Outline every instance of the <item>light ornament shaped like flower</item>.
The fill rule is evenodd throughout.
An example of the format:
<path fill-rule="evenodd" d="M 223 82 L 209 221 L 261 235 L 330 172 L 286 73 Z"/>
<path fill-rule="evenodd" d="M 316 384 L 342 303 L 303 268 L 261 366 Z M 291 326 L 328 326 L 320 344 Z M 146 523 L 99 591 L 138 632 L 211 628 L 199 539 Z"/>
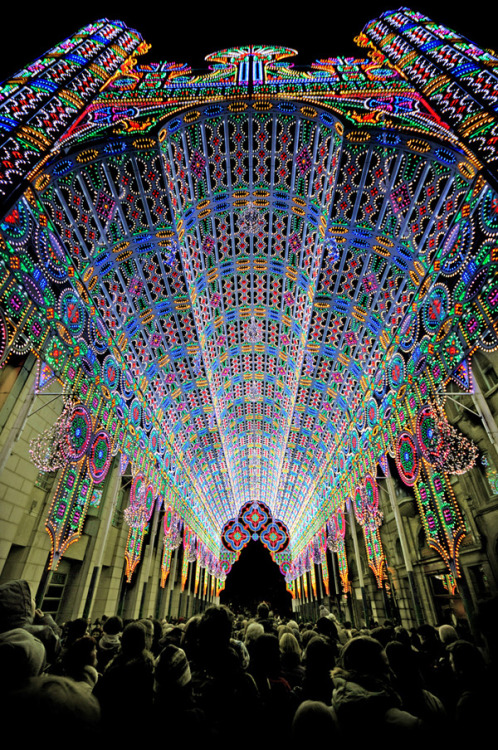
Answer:
<path fill-rule="evenodd" d="M 249 400 L 253 402 L 259 401 L 261 399 L 261 395 L 258 388 L 257 384 L 253 381 L 250 387 L 249 387 L 247 395 Z"/>
<path fill-rule="evenodd" d="M 196 540 L 195 538 L 190 541 L 189 546 L 186 553 L 187 559 L 189 563 L 194 563 L 197 559 L 197 547 Z"/>
<path fill-rule="evenodd" d="M 53 425 L 31 440 L 29 452 L 33 462 L 39 471 L 47 473 L 56 471 L 67 464 L 68 458 L 64 449 L 66 436 L 75 404 L 69 399 L 65 404 L 62 412 Z"/>
<path fill-rule="evenodd" d="M 253 202 L 249 202 L 241 215 L 239 222 L 239 230 L 243 231 L 248 234 L 255 234 L 263 223 L 262 219 L 260 217 L 260 212 Z"/>
<path fill-rule="evenodd" d="M 255 316 L 251 316 L 251 322 L 248 326 L 244 337 L 246 342 L 251 344 L 255 344 L 263 342 L 263 333 L 261 327 L 256 323 Z"/>
<path fill-rule="evenodd" d="M 145 527 L 148 519 L 148 510 L 146 504 L 146 494 L 145 487 L 142 483 L 137 493 L 137 501 L 129 505 L 124 512 L 124 517 L 127 524 L 132 528 L 136 529 Z"/>
<path fill-rule="evenodd" d="M 423 452 L 425 457 L 431 464 L 445 473 L 458 475 L 466 473 L 475 465 L 478 455 L 478 449 L 474 442 L 466 437 L 448 422 L 442 404 L 435 403 L 432 408 L 432 413 L 434 424 L 431 435 L 426 435 L 430 438 L 429 447 L 430 451 Z"/>

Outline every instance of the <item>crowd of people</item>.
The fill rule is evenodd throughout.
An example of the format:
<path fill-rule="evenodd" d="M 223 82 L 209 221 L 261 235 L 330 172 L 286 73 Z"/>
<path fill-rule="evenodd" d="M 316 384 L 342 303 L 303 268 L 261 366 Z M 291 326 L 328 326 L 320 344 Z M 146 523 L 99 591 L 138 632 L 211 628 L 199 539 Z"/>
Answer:
<path fill-rule="evenodd" d="M 10 721 L 21 722 L 25 742 L 39 740 L 40 728 L 71 739 L 72 745 L 112 737 L 114 743 L 142 742 L 150 735 L 191 748 L 207 741 L 235 742 L 239 747 L 275 747 L 275 743 L 302 748 L 304 742 L 370 742 L 378 736 L 387 747 L 412 738 L 427 744 L 478 739 L 492 729 L 497 695 L 498 600 L 484 601 L 472 632 L 461 634 L 448 623 L 436 628 L 427 624 L 408 630 L 389 621 L 370 629 L 353 629 L 350 622 L 341 622 L 323 605 L 315 622 L 305 622 L 274 616 L 268 604 L 261 602 L 253 616 L 234 614 L 226 606 L 213 606 L 185 621 L 162 622 L 152 618 L 123 622 L 119 616 L 104 617 L 92 625 L 82 617 L 61 626 L 35 608 L 27 581 L 13 581 L 0 585 L 0 635 L 1 703 Z"/>

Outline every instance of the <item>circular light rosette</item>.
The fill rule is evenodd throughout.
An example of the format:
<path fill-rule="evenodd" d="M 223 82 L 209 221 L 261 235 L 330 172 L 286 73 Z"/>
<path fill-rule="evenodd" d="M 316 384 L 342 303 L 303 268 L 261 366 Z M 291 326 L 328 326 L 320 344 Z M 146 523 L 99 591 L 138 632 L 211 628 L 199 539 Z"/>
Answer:
<path fill-rule="evenodd" d="M 419 447 L 424 458 L 431 463 L 440 455 L 443 448 L 439 426 L 439 419 L 437 414 L 431 406 L 425 406 L 418 412 L 416 424 L 416 434 Z"/>
<path fill-rule="evenodd" d="M 289 537 L 284 525 L 280 521 L 276 521 L 269 524 L 260 536 L 261 542 L 272 552 L 281 552 L 286 548 L 289 542 Z"/>
<path fill-rule="evenodd" d="M 169 535 L 175 523 L 175 516 L 176 516 L 175 512 L 170 506 L 166 506 L 163 519 L 163 524 L 164 532 L 165 536 Z"/>
<path fill-rule="evenodd" d="M 138 473 L 133 478 L 130 490 L 130 504 L 138 504 L 140 501 L 140 490 L 144 481 L 144 474 Z"/>
<path fill-rule="evenodd" d="M 402 386 L 405 380 L 405 361 L 401 354 L 398 353 L 393 356 L 391 361 L 389 364 L 389 382 L 392 389 L 396 391 Z"/>
<path fill-rule="evenodd" d="M 138 399 L 134 399 L 130 407 L 130 414 L 129 416 L 131 424 L 136 428 L 140 426 L 141 422 L 142 414 L 142 408 L 140 403 Z"/>
<path fill-rule="evenodd" d="M 398 438 L 396 447 L 395 458 L 396 465 L 401 479 L 407 486 L 412 486 L 417 480 L 420 468 L 420 464 L 417 453 L 417 447 L 413 435 L 403 431 Z"/>
<path fill-rule="evenodd" d="M 90 448 L 88 460 L 88 470 L 93 481 L 97 484 L 104 480 L 106 476 L 112 459 L 111 444 L 111 440 L 107 432 L 102 429 L 96 433 Z"/>
<path fill-rule="evenodd" d="M 498 198 L 493 190 L 489 190 L 486 194 L 481 202 L 480 215 L 485 229 L 490 233 L 494 234 L 498 233 Z"/>
<path fill-rule="evenodd" d="M 377 512 L 379 505 L 379 499 L 377 482 L 375 480 L 370 474 L 367 474 L 364 481 L 364 495 L 366 506 L 368 510 L 371 514 L 375 514 Z"/>
<path fill-rule="evenodd" d="M 28 211 L 22 201 L 18 201 L 12 209 L 4 218 L 2 225 L 2 234 L 9 242 L 15 246 L 23 246 L 27 239 L 31 234 L 33 230 L 33 223 Z"/>
<path fill-rule="evenodd" d="M 233 520 L 226 524 L 222 537 L 223 544 L 228 549 L 232 551 L 237 552 L 243 549 L 247 545 L 251 538 L 250 534 L 244 526 L 240 522 Z"/>
<path fill-rule="evenodd" d="M 279 567 L 279 569 L 282 575 L 285 576 L 291 572 L 291 562 L 289 561 L 284 561 Z"/>
<path fill-rule="evenodd" d="M 350 433 L 350 452 L 354 455 L 358 451 L 359 447 L 359 437 L 357 432 L 355 428 L 351 428 Z"/>
<path fill-rule="evenodd" d="M 378 418 L 378 408 L 376 400 L 372 397 L 368 402 L 366 411 L 367 413 L 367 421 L 368 427 L 373 428 L 377 424 Z"/>
<path fill-rule="evenodd" d="M 149 447 L 152 452 L 157 453 L 159 452 L 160 438 L 159 431 L 154 429 L 150 434 L 149 439 Z"/>
<path fill-rule="evenodd" d="M 256 503 L 250 503 L 242 509 L 240 515 L 243 523 L 252 533 L 258 533 L 264 525 L 268 523 L 270 515 L 266 508 L 262 504 Z"/>
<path fill-rule="evenodd" d="M 446 319 L 450 305 L 450 297 L 448 289 L 441 283 L 434 286 L 424 302 L 422 310 L 422 314 L 424 325 L 429 334 L 435 333 L 442 322 Z"/>
<path fill-rule="evenodd" d="M 87 318 L 87 313 L 83 302 L 73 290 L 70 289 L 63 292 L 59 301 L 59 312 L 63 325 L 75 336 L 81 334 L 85 326 Z"/>
<path fill-rule="evenodd" d="M 109 389 L 113 393 L 119 386 L 121 374 L 120 369 L 115 359 L 111 354 L 104 359 L 102 366 L 102 379 L 104 383 Z"/>
<path fill-rule="evenodd" d="M 92 422 L 90 413 L 87 407 L 80 403 L 73 408 L 69 417 L 66 431 L 62 445 L 63 452 L 66 458 L 71 461 L 76 462 L 82 459 L 89 447 L 92 436 Z"/>
<path fill-rule="evenodd" d="M 144 503 L 146 510 L 146 516 L 148 522 L 152 515 L 154 509 L 155 497 L 155 491 L 153 486 L 154 485 L 150 484 L 146 486 L 144 496 Z"/>
<path fill-rule="evenodd" d="M 166 549 L 173 550 L 179 547 L 182 541 L 181 530 L 181 520 L 177 513 L 168 505 L 165 510 L 163 522 L 164 532 L 164 545 Z"/>
<path fill-rule="evenodd" d="M 357 522 L 361 525 L 365 524 L 366 518 L 366 507 L 364 495 L 359 486 L 357 486 L 354 493 L 353 504 L 354 515 L 355 515 Z"/>
<path fill-rule="evenodd" d="M 346 523 L 344 514 L 342 509 L 338 509 L 334 514 L 329 520 L 329 530 L 336 540 L 338 537 L 345 538 L 346 528 Z"/>

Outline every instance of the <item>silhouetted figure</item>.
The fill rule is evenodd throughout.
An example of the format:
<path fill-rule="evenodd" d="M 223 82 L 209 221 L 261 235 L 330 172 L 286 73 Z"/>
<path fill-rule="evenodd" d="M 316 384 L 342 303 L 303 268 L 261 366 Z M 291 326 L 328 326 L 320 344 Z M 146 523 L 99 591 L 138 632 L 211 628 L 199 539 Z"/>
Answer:
<path fill-rule="evenodd" d="M 230 645 L 232 626 L 232 614 L 225 606 L 211 606 L 204 612 L 198 627 L 198 664 L 192 675 L 192 694 L 194 706 L 203 712 L 207 720 L 210 738 L 230 743 L 243 726 L 248 726 L 253 722 L 259 705 L 258 692 L 253 678 L 244 670 L 237 652 Z"/>
<path fill-rule="evenodd" d="M 112 732 L 116 743 L 123 742 L 138 741 L 142 734 L 141 726 L 147 723 L 151 713 L 153 690 L 153 677 L 154 661 L 151 653 L 146 650 L 146 632 L 142 623 L 136 622 L 126 626 L 122 634 L 121 649 L 110 663 L 95 687 L 94 692 L 100 703 L 102 711 L 102 719 L 105 731 Z M 128 716 L 125 709 L 126 706 L 133 706 L 133 714 Z"/>
<path fill-rule="evenodd" d="M 342 668 L 336 668 L 333 672 L 334 688 L 332 698 L 332 705 L 335 711 L 342 736 L 354 746 L 370 743 L 372 735 L 382 737 L 383 746 L 391 747 L 402 741 L 413 740 L 421 736 L 422 723 L 420 719 L 401 709 L 401 700 L 389 683 L 389 672 L 384 650 L 379 642 L 369 636 L 360 636 L 348 642 L 342 654 Z"/>
<path fill-rule="evenodd" d="M 107 618 L 103 626 L 103 632 L 102 636 L 98 642 L 97 651 L 97 657 L 98 659 L 97 668 L 100 673 L 103 673 L 108 664 L 117 654 L 121 645 L 121 634 L 123 630 L 123 621 L 118 615 Z"/>
<path fill-rule="evenodd" d="M 320 701 L 330 706 L 332 698 L 333 682 L 331 675 L 331 671 L 335 666 L 335 658 L 333 649 L 330 644 L 323 638 L 315 633 L 307 644 L 303 657 L 305 673 L 301 687 L 296 687 L 295 692 L 300 701 L 311 700 L 316 701 Z"/>

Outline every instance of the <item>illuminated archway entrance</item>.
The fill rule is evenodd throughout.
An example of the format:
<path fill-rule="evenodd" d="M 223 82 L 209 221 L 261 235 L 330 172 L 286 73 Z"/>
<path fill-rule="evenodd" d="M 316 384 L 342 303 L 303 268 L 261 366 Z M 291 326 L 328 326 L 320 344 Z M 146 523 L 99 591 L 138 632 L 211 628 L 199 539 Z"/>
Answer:
<path fill-rule="evenodd" d="M 357 528 L 379 590 L 386 585 L 386 559 L 381 537 L 378 479 L 385 480 L 396 513 L 387 456 L 394 458 L 399 479 L 413 490 L 428 546 L 442 558 L 453 584 L 460 574 L 459 550 L 467 530 L 449 478 L 473 466 L 477 449 L 446 421 L 444 405 L 448 383 L 472 391 L 471 358 L 476 350 L 493 351 L 498 347 L 497 200 L 490 149 L 495 141 L 491 114 L 476 115 L 481 93 L 469 108 L 467 125 L 459 127 L 467 99 L 452 89 L 447 96 L 420 81 L 448 82 L 431 72 L 435 57 L 447 69 L 447 35 L 409 11 L 369 27 L 359 41 L 374 57 L 356 61 L 320 61 L 308 74 L 293 70 L 286 61 L 295 51 L 280 47 L 249 46 L 210 54 L 211 71 L 200 77 L 175 64 L 139 67 L 134 50 L 143 51 L 139 35 L 118 24 L 96 24 L 28 72 L 8 92 L 11 118 L 20 142 L 10 146 L 2 184 L 5 206 L 2 223 L 1 337 L 3 357 L 32 350 L 39 359 L 39 384 L 57 378 L 65 390 L 64 411 L 52 430 L 32 445 L 33 458 L 40 470 L 61 470 L 45 526 L 51 538 L 51 569 L 81 536 L 90 506 L 97 506 L 114 455 L 121 474 L 132 473 L 125 558 L 128 581 L 137 569 L 148 534 L 162 533 L 161 583 L 167 580 L 173 553 L 182 544 L 181 579 L 184 588 L 190 565 L 197 563 L 193 584 L 215 598 L 252 531 L 238 517 L 247 505 L 266 505 L 268 512 L 267 540 L 293 597 L 304 600 L 316 589 L 314 566 L 321 566 L 324 589 L 328 589 L 327 548 L 335 553 L 343 592 L 349 591 L 345 528 Z M 381 29 L 387 22 L 415 47 L 404 59 L 406 75 L 399 75 L 399 49 Z M 468 47 L 465 54 L 486 73 L 485 53 Z M 470 87 L 469 63 L 451 70 Z M 405 566 L 410 563 L 399 527 Z M 39 115 L 22 117 L 39 103 Z"/>
<path fill-rule="evenodd" d="M 225 586 L 220 596 L 220 601 L 241 610 L 248 610 L 251 614 L 255 613 L 257 605 L 263 600 L 270 604 L 274 612 L 283 615 L 290 615 L 292 611 L 292 598 L 286 589 L 285 582 L 276 564 L 272 560 L 269 552 L 260 541 L 251 541 L 244 549 L 228 575 Z"/>

